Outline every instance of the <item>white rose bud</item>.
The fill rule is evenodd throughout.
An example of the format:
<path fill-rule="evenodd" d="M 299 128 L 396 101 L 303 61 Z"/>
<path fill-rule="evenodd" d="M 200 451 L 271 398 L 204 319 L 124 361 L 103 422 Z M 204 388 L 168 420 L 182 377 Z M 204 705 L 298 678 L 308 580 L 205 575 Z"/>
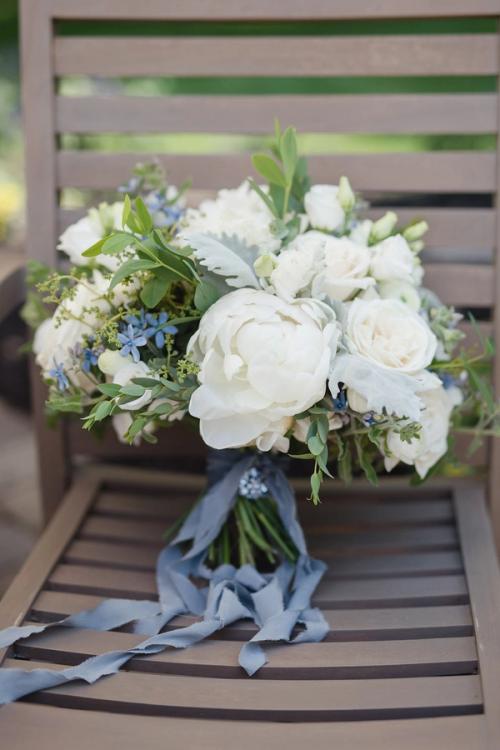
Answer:
<path fill-rule="evenodd" d="M 106 375 L 114 376 L 125 364 L 133 361 L 130 356 L 122 356 L 119 351 L 115 351 L 107 349 L 99 355 L 97 364 L 102 373 Z"/>
<path fill-rule="evenodd" d="M 397 224 L 398 218 L 394 212 L 389 211 L 380 219 L 373 223 L 370 235 L 370 242 L 374 243 L 379 242 L 388 237 L 393 231 Z"/>
<path fill-rule="evenodd" d="M 339 179 L 338 200 L 340 205 L 346 214 L 351 212 L 353 210 L 355 203 L 355 195 L 352 189 L 349 181 L 347 177 L 343 176 Z"/>
<path fill-rule="evenodd" d="M 404 229 L 402 233 L 406 240 L 410 243 L 414 242 L 421 239 L 426 232 L 428 231 L 429 227 L 426 221 L 422 220 L 409 225 Z"/>
<path fill-rule="evenodd" d="M 305 209 L 312 227 L 330 232 L 338 229 L 342 227 L 345 219 L 344 211 L 340 203 L 338 194 L 340 189 L 334 185 L 320 185 L 313 185 L 309 191 L 305 196 L 304 201 Z"/>

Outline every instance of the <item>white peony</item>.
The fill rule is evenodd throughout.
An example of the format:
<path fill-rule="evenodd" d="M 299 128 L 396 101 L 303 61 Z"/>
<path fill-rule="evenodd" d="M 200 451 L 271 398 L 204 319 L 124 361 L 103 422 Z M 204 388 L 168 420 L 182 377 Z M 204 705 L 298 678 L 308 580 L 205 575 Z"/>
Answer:
<path fill-rule="evenodd" d="M 407 242 L 402 235 L 398 234 L 387 238 L 371 248 L 372 257 L 371 260 L 371 272 L 374 278 L 378 281 L 400 280 L 415 284 L 419 284 L 422 279 L 422 272 L 420 262 L 409 246 Z"/>
<path fill-rule="evenodd" d="M 344 301 L 350 299 L 358 292 L 374 285 L 374 279 L 369 277 L 370 256 L 369 249 L 353 242 L 346 237 L 338 238 L 325 235 L 324 256 L 322 267 L 315 277 L 312 286 L 312 294 L 321 298 L 326 298 L 330 301 Z"/>
<path fill-rule="evenodd" d="M 377 299 L 373 300 L 354 300 L 348 310 L 346 324 L 346 338 L 349 350 L 354 354 L 358 354 L 380 367 L 406 373 L 417 373 L 426 368 L 433 361 L 437 344 L 436 338 L 424 319 L 399 300 L 391 299 Z"/>
<path fill-rule="evenodd" d="M 99 208 L 93 208 L 88 211 L 87 215 L 66 229 L 59 239 L 58 249 L 67 254 L 72 264 L 78 266 L 87 264 L 92 260 L 83 256 L 83 252 L 100 240 L 112 231 L 122 229 L 122 222 L 123 202 L 117 202 L 111 205 L 104 203 L 100 204 Z M 112 271 L 116 270 L 122 262 L 117 255 L 101 255 L 97 259 L 98 263 Z"/>
<path fill-rule="evenodd" d="M 236 236 L 250 246 L 257 246 L 261 253 L 276 251 L 280 246 L 280 240 L 272 231 L 271 226 L 274 218 L 268 207 L 255 191 L 250 188 L 249 184 L 245 181 L 237 189 L 225 189 L 218 192 L 216 199 L 203 201 L 197 209 L 188 209 L 182 223 L 179 235 L 179 239 L 189 242 L 189 234 L 196 233 L 211 234 L 219 237 L 223 235 L 230 236 Z"/>
<path fill-rule="evenodd" d="M 284 435 L 291 425 L 291 417 L 307 409 L 324 396 L 330 363 L 337 346 L 338 328 L 333 311 L 320 302 L 306 299 L 288 303 L 263 291 L 242 288 L 221 298 L 202 317 L 199 328 L 189 342 L 188 353 L 201 366 L 198 377 L 200 385 L 191 398 L 189 409 L 191 415 L 200 419 L 200 432 L 206 444 L 217 449 L 255 445 L 263 451 L 275 447 L 284 451 L 289 445 Z"/>
<path fill-rule="evenodd" d="M 296 237 L 274 260 L 275 267 L 270 276 L 270 282 L 276 293 L 285 300 L 291 301 L 301 292 L 308 288 L 319 268 L 321 268 L 323 263 L 325 242 L 329 238 L 326 234 L 316 231 L 309 231 Z"/>
<path fill-rule="evenodd" d="M 422 479 L 428 472 L 446 452 L 448 447 L 447 440 L 451 413 L 454 407 L 462 402 L 462 392 L 456 387 L 446 389 L 440 386 L 426 392 L 422 396 L 424 407 L 419 421 L 422 426 L 419 437 L 415 438 L 410 442 L 403 441 L 397 431 L 389 431 L 387 438 L 387 446 L 388 452 L 385 458 L 385 469 L 390 472 L 400 461 L 408 465 L 415 466 L 416 470 Z"/>
<path fill-rule="evenodd" d="M 329 231 L 334 231 L 341 228 L 345 219 L 345 214 L 340 204 L 338 197 L 339 186 L 318 184 L 312 186 L 310 190 L 305 194 L 304 201 L 305 209 L 311 225 L 314 228 Z"/>

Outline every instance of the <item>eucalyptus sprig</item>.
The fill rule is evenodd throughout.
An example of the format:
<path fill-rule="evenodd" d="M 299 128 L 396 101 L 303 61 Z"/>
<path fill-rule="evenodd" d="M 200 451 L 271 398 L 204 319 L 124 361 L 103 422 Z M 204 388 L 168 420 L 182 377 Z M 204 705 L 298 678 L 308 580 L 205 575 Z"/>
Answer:
<path fill-rule="evenodd" d="M 279 121 L 275 121 L 275 139 L 271 148 L 273 156 L 263 153 L 255 154 L 252 158 L 252 162 L 255 169 L 269 184 L 269 193 L 264 192 L 254 180 L 250 178 L 249 183 L 265 203 L 275 218 L 273 227 L 276 234 L 287 242 L 291 241 L 300 229 L 300 220 L 296 213 L 303 211 L 303 204 L 304 196 L 309 187 L 309 180 L 307 174 L 307 165 L 304 159 L 298 156 L 297 138 L 295 128 L 289 127 L 282 133 Z M 289 217 L 289 211 L 294 211 L 295 216 Z"/>
<path fill-rule="evenodd" d="M 140 297 L 145 306 L 150 309 L 155 308 L 166 295 L 173 284 L 183 283 L 193 287 L 197 285 L 199 278 L 193 262 L 179 249 L 167 242 L 160 231 L 154 227 L 152 217 L 140 196 L 136 198 L 133 205 L 128 195 L 125 195 L 122 219 L 122 230 L 112 232 L 97 242 L 83 253 L 84 257 L 95 258 L 101 254 L 110 255 L 118 255 L 132 249 L 136 256 L 124 260 L 109 283 L 111 290 L 124 280 L 142 272 L 149 276 L 140 290 Z"/>

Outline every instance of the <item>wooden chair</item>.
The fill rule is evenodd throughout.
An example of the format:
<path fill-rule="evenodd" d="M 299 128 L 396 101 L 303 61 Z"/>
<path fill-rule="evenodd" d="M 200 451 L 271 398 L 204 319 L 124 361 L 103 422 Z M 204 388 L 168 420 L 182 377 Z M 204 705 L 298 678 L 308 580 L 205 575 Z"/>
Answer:
<path fill-rule="evenodd" d="M 257 678 L 247 679 L 236 665 L 236 654 L 251 625 L 243 622 L 192 649 L 132 661 L 119 675 L 90 685 L 72 684 L 33 695 L 0 710 L 0 735 L 6 748 L 178 748 L 263 747 L 419 750 L 497 748 L 500 744 L 500 633 L 500 584 L 492 533 L 480 483 L 439 480 L 417 490 L 396 479 L 375 490 L 356 484 L 349 490 L 332 481 L 321 509 L 299 502 L 313 552 L 330 561 L 330 571 L 317 596 L 333 629 L 323 644 L 276 647 Z M 57 234 L 76 214 L 59 205 L 67 188 L 107 191 L 123 181 L 141 154 L 65 150 L 62 133 L 268 133 L 274 115 L 306 132 L 484 135 L 498 136 L 498 0 L 380 0 L 375 4 L 336 0 L 230 2 L 182 0 L 22 0 L 23 77 L 28 189 L 28 255 L 54 264 Z M 188 433 L 164 431 L 159 449 L 130 450 L 111 441 L 95 444 L 69 423 L 54 433 L 45 429 L 42 414 L 43 390 L 36 375 L 34 385 L 44 506 L 51 522 L 0 606 L 0 627 L 22 622 L 49 621 L 97 603 L 102 596 L 155 597 L 153 566 L 164 529 L 199 491 L 204 479 L 192 470 L 204 456 L 201 443 Z M 500 337 L 493 315 L 499 277 L 493 251 L 498 243 L 500 173 L 494 143 L 489 151 L 317 155 L 310 160 L 315 181 L 333 182 L 343 173 L 381 206 L 400 206 L 403 219 L 422 212 L 432 225 L 426 261 L 429 283 L 447 302 L 481 312 L 482 327 Z M 77 76 L 291 77 L 307 91 L 313 79 L 373 78 L 380 89 L 399 76 L 399 93 L 354 94 L 180 95 L 147 98 L 117 94 L 72 98 L 58 94 L 58 79 Z M 139 637 L 125 631 L 107 633 L 60 629 L 22 643 L 0 657 L 6 666 L 69 665 L 89 655 L 130 645 Z M 237 184 L 249 171 L 248 156 L 228 153 L 202 156 L 175 155 L 164 159 L 174 183 L 189 173 L 198 189 Z M 483 458 L 489 466 L 491 515 L 500 540 L 500 453 L 496 445 Z M 475 93 L 415 93 L 414 79 L 425 87 L 428 76 L 453 88 L 467 80 Z M 161 460 L 170 471 L 97 464 L 101 459 Z M 72 23 L 91 19 L 91 36 L 71 36 Z M 457 28 L 456 19 L 469 18 L 470 34 Z M 298 495 L 305 495 L 304 482 L 297 482 Z"/>

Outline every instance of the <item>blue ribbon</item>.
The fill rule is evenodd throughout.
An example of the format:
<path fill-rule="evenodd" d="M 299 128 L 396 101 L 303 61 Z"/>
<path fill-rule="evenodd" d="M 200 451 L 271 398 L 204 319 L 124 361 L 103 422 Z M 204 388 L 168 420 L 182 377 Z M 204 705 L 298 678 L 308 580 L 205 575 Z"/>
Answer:
<path fill-rule="evenodd" d="M 219 451 L 214 453 L 208 469 L 210 487 L 189 514 L 177 535 L 158 557 L 156 573 L 158 602 L 117 599 L 105 600 L 96 607 L 48 624 L 13 627 L 0 631 L 0 648 L 8 647 L 20 640 L 54 627 L 82 628 L 106 631 L 131 623 L 133 632 L 148 637 L 133 648 L 122 651 L 113 651 L 87 659 L 78 665 L 61 670 L 45 669 L 27 670 L 0 668 L 0 706 L 30 693 L 76 680 L 92 683 L 106 675 L 114 674 L 133 657 L 159 653 L 168 647 L 185 648 L 205 639 L 217 631 L 241 619 L 252 619 L 260 630 L 240 650 L 239 663 L 248 675 L 254 675 L 267 661 L 264 645 L 279 642 L 300 643 L 321 641 L 330 628 L 321 612 L 310 605 L 311 598 L 326 568 L 325 564 L 308 556 L 304 535 L 297 519 L 294 493 L 277 461 L 266 454 L 242 454 L 237 451 Z M 300 554 L 296 563 L 285 561 L 273 573 L 261 574 L 250 564 L 239 568 L 226 564 L 212 570 L 205 565 L 208 549 L 219 533 L 236 501 L 240 482 L 244 474 L 256 464 L 262 473 L 265 483 L 274 499 L 283 525 Z M 200 620 L 190 625 L 162 633 L 163 628 L 175 617 L 187 614 L 199 616 Z M 200 588 L 193 583 L 193 577 L 204 579 L 208 584 Z M 294 637 L 293 632 L 297 625 L 303 626 Z M 186 543 L 192 544 L 183 554 Z"/>

